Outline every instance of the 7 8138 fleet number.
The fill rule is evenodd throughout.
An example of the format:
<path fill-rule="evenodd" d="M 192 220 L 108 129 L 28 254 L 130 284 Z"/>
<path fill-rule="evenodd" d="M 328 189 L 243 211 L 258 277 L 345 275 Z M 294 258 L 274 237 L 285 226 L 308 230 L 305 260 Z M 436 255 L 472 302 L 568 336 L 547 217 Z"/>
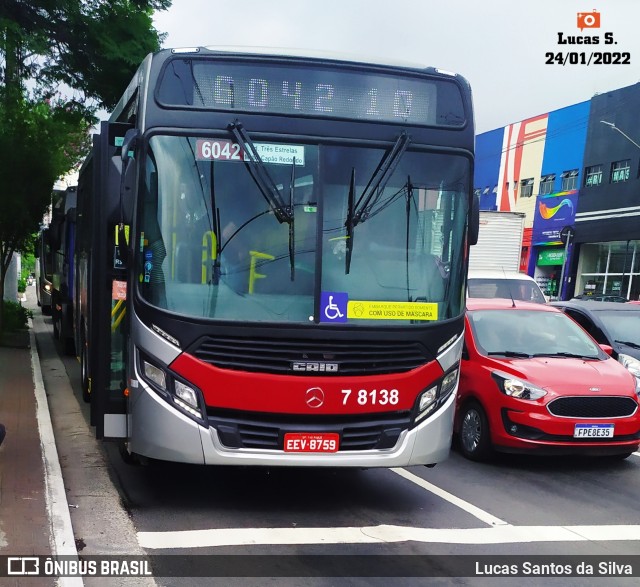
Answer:
<path fill-rule="evenodd" d="M 342 389 L 343 396 L 342 401 L 344 406 L 352 405 L 356 403 L 361 406 L 371 406 L 376 405 L 380 406 L 391 405 L 397 405 L 399 402 L 399 391 L 396 389 L 373 389 L 369 390 L 365 389 L 356 390 L 348 389 Z"/>

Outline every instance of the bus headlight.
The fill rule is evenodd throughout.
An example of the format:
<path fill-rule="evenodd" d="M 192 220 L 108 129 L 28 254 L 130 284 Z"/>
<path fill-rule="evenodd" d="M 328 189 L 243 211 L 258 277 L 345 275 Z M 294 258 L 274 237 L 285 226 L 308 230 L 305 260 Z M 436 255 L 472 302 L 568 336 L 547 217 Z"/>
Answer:
<path fill-rule="evenodd" d="M 441 407 L 456 388 L 459 371 L 457 367 L 444 375 L 441 380 L 434 385 L 422 391 L 417 402 L 417 414 L 414 419 L 414 424 L 428 415 L 434 412 Z"/>
<path fill-rule="evenodd" d="M 439 396 L 441 403 L 445 399 L 452 393 L 456 386 L 458 379 L 458 369 L 456 368 L 444 376 L 440 385 L 440 392 Z"/>
<path fill-rule="evenodd" d="M 183 401 L 187 404 L 194 408 L 198 408 L 198 404 L 197 395 L 194 389 L 186 385 L 179 381 L 175 381 L 175 393 L 178 398 Z"/>
<path fill-rule="evenodd" d="M 203 409 L 204 403 L 200 392 L 196 387 L 180 380 L 169 368 L 163 368 L 152 363 L 152 359 L 148 358 L 139 351 L 139 361 L 142 377 L 156 393 L 177 409 L 206 427 L 207 421 Z"/>
<path fill-rule="evenodd" d="M 154 383 L 163 390 L 165 391 L 167 390 L 166 381 L 166 376 L 165 372 L 161 369 L 152 364 L 145 360 L 143 363 L 144 376 L 150 381 Z"/>
<path fill-rule="evenodd" d="M 426 410 L 431 411 L 435 405 L 435 402 L 437 398 L 437 386 L 433 386 L 422 393 L 419 400 L 418 410 L 421 417 L 427 414 L 423 414 Z"/>

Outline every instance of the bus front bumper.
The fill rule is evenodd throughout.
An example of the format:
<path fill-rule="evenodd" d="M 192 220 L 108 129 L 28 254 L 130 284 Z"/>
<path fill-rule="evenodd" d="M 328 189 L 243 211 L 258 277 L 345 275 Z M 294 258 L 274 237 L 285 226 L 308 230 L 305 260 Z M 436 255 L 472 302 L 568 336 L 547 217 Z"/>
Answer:
<path fill-rule="evenodd" d="M 446 459 L 450 451 L 456 394 L 452 393 L 445 403 L 437 412 L 414 427 L 401 433 L 395 445 L 390 449 L 340 451 L 332 453 L 304 453 L 242 448 L 228 448 L 223 445 L 215 428 L 202 426 L 175 408 L 140 381 L 139 387 L 132 390 L 128 423 L 129 449 L 134 453 L 151 458 L 175 462 L 212 465 L 311 467 L 351 467 L 355 468 L 398 467 L 417 465 L 433 465 Z"/>

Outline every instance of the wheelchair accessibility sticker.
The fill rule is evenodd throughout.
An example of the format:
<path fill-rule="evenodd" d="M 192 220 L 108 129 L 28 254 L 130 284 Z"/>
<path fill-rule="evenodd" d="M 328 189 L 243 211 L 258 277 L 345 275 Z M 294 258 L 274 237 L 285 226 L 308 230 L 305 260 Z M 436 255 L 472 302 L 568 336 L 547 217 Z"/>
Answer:
<path fill-rule="evenodd" d="M 348 294 L 344 292 L 321 292 L 320 309 L 321 311 L 320 322 L 336 322 L 347 323 L 347 314 Z"/>
<path fill-rule="evenodd" d="M 369 301 L 348 300 L 348 294 L 344 292 L 321 292 L 321 322 L 338 322 L 345 323 L 349 319 L 386 320 L 413 320 L 430 321 L 438 319 L 438 303 L 413 302 Z"/>

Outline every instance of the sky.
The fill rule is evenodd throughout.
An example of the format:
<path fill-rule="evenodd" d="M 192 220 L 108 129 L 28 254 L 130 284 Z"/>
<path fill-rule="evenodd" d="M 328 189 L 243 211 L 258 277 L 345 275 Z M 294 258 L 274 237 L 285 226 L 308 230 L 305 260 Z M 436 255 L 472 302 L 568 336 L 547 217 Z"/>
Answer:
<path fill-rule="evenodd" d="M 169 11 L 157 12 L 154 19 L 156 29 L 167 34 L 162 47 L 225 46 L 250 46 L 321 50 L 367 60 L 396 61 L 436 67 L 461 74 L 470 82 L 473 94 L 477 134 L 534 116 L 588 100 L 594 95 L 640 82 L 640 0 L 266 0 L 174 0 Z M 547 63 L 549 53 L 554 57 L 559 53 L 568 58 L 567 64 Z M 594 63 L 616 59 L 621 60 L 629 63 Z M 585 37 L 592 41 L 598 37 L 599 44 L 585 44 Z M 578 28 L 578 23 L 598 26 Z M 605 33 L 614 42 L 606 45 Z"/>

